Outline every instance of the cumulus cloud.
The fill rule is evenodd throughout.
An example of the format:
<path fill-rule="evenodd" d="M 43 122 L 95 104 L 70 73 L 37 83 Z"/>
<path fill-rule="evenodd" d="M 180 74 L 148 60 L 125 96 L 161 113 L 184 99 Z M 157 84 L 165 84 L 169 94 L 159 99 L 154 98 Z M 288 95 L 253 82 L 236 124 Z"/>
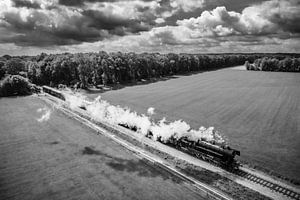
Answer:
<path fill-rule="evenodd" d="M 264 16 L 265 11 L 266 7 L 265 4 L 269 5 L 268 2 L 260 6 L 254 6 L 246 8 L 240 13 L 232 11 L 227 11 L 226 7 L 218 7 L 211 11 L 205 11 L 197 18 L 193 18 L 181 20 L 177 20 L 177 25 L 187 27 L 195 32 L 194 36 L 202 37 L 205 36 L 217 36 L 240 35 L 253 35 L 272 34 L 282 30 L 278 25 L 270 20 L 268 16 Z M 281 14 L 274 12 L 274 17 Z M 289 7 L 288 6 L 285 12 L 289 12 Z M 267 8 L 271 10 L 273 8 Z"/>
<path fill-rule="evenodd" d="M 192 11 L 200 7 L 203 7 L 205 2 L 205 0 L 170 0 L 170 4 L 172 8 L 175 8 L 175 10 L 181 9 L 186 12 Z"/>
<path fill-rule="evenodd" d="M 32 1 L 23 1 L 15 0 L 13 1 L 4 1 L 0 2 L 0 29 L 8 34 L 0 36 L 0 42 L 5 43 L 15 43 L 16 45 L 25 46 L 29 45 L 34 46 L 68 45 L 73 44 L 79 44 L 83 42 L 92 42 L 99 41 L 114 35 L 124 35 L 149 30 L 150 26 L 147 21 L 147 17 L 141 15 L 142 11 L 136 11 L 136 9 L 150 9 L 155 8 L 156 2 L 134 2 L 125 4 L 125 2 L 95 4 L 88 5 L 83 8 L 76 8 L 65 6 L 58 7 L 55 3 L 46 0 L 38 2 Z M 151 18 L 155 19 L 154 15 L 148 17 Z M 77 1 L 71 1 L 74 3 Z"/>
<path fill-rule="evenodd" d="M 13 0 L 13 2 L 16 8 L 17 7 L 24 7 L 28 8 L 39 9 L 41 8 L 39 3 L 34 1 L 24 0 Z"/>
<path fill-rule="evenodd" d="M 160 24 L 165 22 L 166 21 L 162 18 L 158 18 L 154 21 L 158 24 Z"/>
<path fill-rule="evenodd" d="M 223 52 L 230 51 L 239 52 L 239 49 L 244 52 L 260 51 L 272 52 L 273 51 L 287 51 L 298 52 L 300 47 L 294 45 L 290 46 L 292 41 L 299 44 L 299 36 L 296 31 L 299 26 L 296 22 L 298 19 L 297 11 L 299 7 L 295 1 L 285 1 L 273 0 L 254 5 L 247 7 L 240 12 L 233 11 L 229 11 L 224 7 L 217 7 L 210 11 L 203 11 L 199 17 L 180 20 L 173 26 L 169 26 L 155 27 L 148 31 L 142 32 L 138 36 L 120 38 L 109 44 L 112 45 L 117 45 L 121 48 L 122 44 L 135 46 L 131 49 L 141 49 L 143 52 L 145 46 L 156 51 L 160 51 L 163 49 L 167 52 L 178 48 L 182 51 L 189 52 L 201 51 L 202 52 L 209 48 L 209 51 Z M 281 25 L 284 21 L 289 21 L 285 26 Z M 268 49 L 268 45 L 273 47 L 273 49 Z M 285 42 L 287 38 L 291 42 Z"/>
<path fill-rule="evenodd" d="M 244 4 L 243 9 L 233 10 L 234 6 L 229 6 L 229 2 L 222 6 L 212 6 L 222 1 L 216 0 L 212 1 L 202 0 L 116 0 L 23 0 L 6 0 L 0 2 L 0 43 L 6 43 L 6 48 L 13 52 L 18 48 L 24 52 L 34 52 L 42 48 L 47 51 L 53 49 L 59 52 L 66 50 L 73 52 L 80 51 L 97 51 L 101 49 L 111 51 L 128 51 L 193 52 L 231 51 L 238 48 L 248 51 L 255 51 L 258 46 L 264 45 L 273 47 L 277 45 L 277 49 L 290 51 L 299 52 L 300 20 L 299 0 L 264 0 L 242 1 L 238 3 L 240 8 Z M 5 52 L 4 47 L 0 48 L 0 52 Z"/>
<path fill-rule="evenodd" d="M 247 7 L 240 13 L 232 11 L 227 11 L 225 7 L 218 7 L 210 12 L 206 11 L 202 13 L 200 17 L 196 18 L 192 18 L 187 20 L 178 21 L 177 24 L 188 26 L 197 29 L 207 30 L 218 35 L 241 34 L 245 35 L 246 34 L 251 35 L 260 34 L 271 34 L 278 33 L 286 31 L 293 33 L 299 32 L 299 15 L 300 11 L 299 2 L 292 0 L 287 1 L 279 0 L 273 0 L 271 1 L 267 1 L 260 4 L 255 5 Z"/>
<path fill-rule="evenodd" d="M 275 24 L 279 27 L 285 31 L 291 32 L 294 33 L 300 33 L 300 23 L 299 25 L 300 17 L 300 2 L 297 0 L 289 0 L 285 1 L 279 0 L 269 1 L 262 4 L 260 14 L 266 18 L 271 22 Z"/>
<path fill-rule="evenodd" d="M 277 45 L 288 44 L 283 40 L 290 39 L 299 44 L 299 27 L 298 23 L 299 19 L 297 13 L 299 13 L 299 3 L 293 0 L 289 1 L 272 0 L 247 7 L 241 12 L 229 11 L 224 7 L 217 7 L 210 11 L 203 11 L 200 16 L 196 18 L 193 17 L 188 19 L 178 20 L 175 26 L 154 27 L 150 31 L 141 33 L 138 39 L 142 45 L 157 46 L 169 45 L 176 46 L 184 45 L 189 48 L 193 45 L 197 45 L 198 49 L 218 47 L 231 51 L 233 46 L 245 45 L 249 47 L 243 51 L 251 52 L 252 46 L 271 45 Z M 295 46 L 290 51 L 300 51 Z"/>
<path fill-rule="evenodd" d="M 86 3 L 90 3 L 105 2 L 118 2 L 123 0 L 58 0 L 58 3 L 61 5 L 70 6 L 74 6 L 76 7 L 85 5 Z"/>

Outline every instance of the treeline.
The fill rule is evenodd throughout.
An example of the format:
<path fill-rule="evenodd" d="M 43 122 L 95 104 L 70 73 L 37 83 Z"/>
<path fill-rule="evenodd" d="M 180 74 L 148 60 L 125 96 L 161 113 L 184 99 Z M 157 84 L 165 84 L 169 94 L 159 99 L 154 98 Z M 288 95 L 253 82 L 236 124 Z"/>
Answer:
<path fill-rule="evenodd" d="M 299 56 L 298 58 L 285 57 L 284 59 L 272 58 L 268 57 L 264 57 L 255 60 L 254 63 L 250 64 L 249 62 L 244 63 L 247 70 L 262 71 L 271 71 L 290 72 L 300 72 L 300 60 Z"/>
<path fill-rule="evenodd" d="M 90 85 L 96 86 L 101 84 L 105 85 L 109 84 L 128 83 L 139 81 L 145 79 L 157 78 L 177 74 L 182 74 L 191 72 L 209 70 L 239 65 L 243 65 L 246 61 L 253 62 L 258 58 L 263 56 L 259 54 L 214 54 L 210 55 L 196 54 L 174 54 L 144 53 L 140 54 L 132 53 L 107 53 L 102 51 L 97 53 L 82 53 L 72 54 L 68 53 L 62 54 L 52 54 L 48 55 L 43 53 L 36 56 L 31 56 L 13 57 L 6 55 L 0 58 L 0 79 L 7 74 L 16 75 L 20 75 L 27 78 L 33 83 L 40 85 L 45 85 L 56 86 L 60 84 L 77 87 L 86 88 Z M 283 54 L 278 56 L 284 57 Z"/>

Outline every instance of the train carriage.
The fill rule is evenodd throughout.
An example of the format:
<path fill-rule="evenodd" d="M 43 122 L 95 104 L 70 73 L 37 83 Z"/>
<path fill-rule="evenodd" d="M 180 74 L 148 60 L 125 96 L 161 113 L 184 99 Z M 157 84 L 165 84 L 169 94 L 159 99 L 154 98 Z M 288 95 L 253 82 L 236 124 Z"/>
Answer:
<path fill-rule="evenodd" d="M 48 86 L 42 86 L 43 90 L 43 92 L 47 93 L 56 97 L 60 99 L 65 101 L 66 100 L 64 95 L 58 90 Z"/>

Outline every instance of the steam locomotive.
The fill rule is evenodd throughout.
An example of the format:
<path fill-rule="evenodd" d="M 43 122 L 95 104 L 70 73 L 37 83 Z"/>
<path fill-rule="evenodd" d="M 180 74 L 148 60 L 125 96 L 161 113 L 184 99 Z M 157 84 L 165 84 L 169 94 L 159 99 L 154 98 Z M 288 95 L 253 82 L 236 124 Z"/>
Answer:
<path fill-rule="evenodd" d="M 208 162 L 221 167 L 229 171 L 232 171 L 239 168 L 239 163 L 235 160 L 235 156 L 240 156 L 240 151 L 233 149 L 226 145 L 217 144 L 213 142 L 209 142 L 204 140 L 192 141 L 187 137 L 177 138 L 171 137 L 165 142 L 158 138 L 158 141 L 164 144 L 189 154 L 197 158 Z M 43 91 L 54 96 L 63 100 L 65 100 L 64 95 L 60 91 L 53 88 L 47 86 L 43 86 Z M 137 127 L 130 127 L 126 124 L 117 124 L 133 131 L 137 131 Z M 150 130 L 146 136 L 151 139 L 153 135 Z M 84 106 L 79 108 L 85 110 Z"/>
<path fill-rule="evenodd" d="M 185 152 L 195 157 L 208 162 L 217 166 L 219 166 L 229 171 L 237 170 L 240 164 L 234 159 L 236 155 L 240 157 L 240 151 L 233 149 L 226 145 L 221 145 L 213 144 L 213 143 L 202 140 L 194 141 L 189 140 L 187 137 L 183 137 L 179 139 L 170 138 L 167 142 L 166 145 L 170 146 Z"/>
<path fill-rule="evenodd" d="M 204 140 L 204 139 L 196 141 L 189 140 L 188 137 L 177 138 L 171 137 L 166 141 L 162 141 L 161 138 L 157 138 L 157 141 L 169 146 L 177 149 L 193 156 L 197 158 L 208 162 L 212 164 L 223 168 L 229 171 L 233 171 L 237 169 L 241 165 L 235 160 L 235 156 L 240 156 L 240 151 L 233 149 L 227 145 L 221 144 L 217 144 L 214 142 L 209 142 Z M 117 124 L 133 131 L 137 131 L 137 127 L 130 127 L 126 124 Z M 150 130 L 146 136 L 151 139 L 153 135 Z"/>

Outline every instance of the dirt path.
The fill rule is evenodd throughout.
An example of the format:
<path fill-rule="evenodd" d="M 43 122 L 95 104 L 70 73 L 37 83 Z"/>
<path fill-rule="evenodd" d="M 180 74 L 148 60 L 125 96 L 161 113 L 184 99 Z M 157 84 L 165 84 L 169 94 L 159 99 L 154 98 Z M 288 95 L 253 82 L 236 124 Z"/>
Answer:
<path fill-rule="evenodd" d="M 177 178 L 167 173 L 147 164 L 105 137 L 96 135 L 90 130 L 62 114 L 50 108 L 50 118 L 45 117 L 43 123 L 37 120 L 48 111 L 49 107 L 41 101 L 32 97 L 24 97 L 20 98 L 4 98 L 0 99 L 0 168 L 0 199 L 203 199 L 183 182 Z M 40 107 L 46 109 L 37 112 Z"/>

